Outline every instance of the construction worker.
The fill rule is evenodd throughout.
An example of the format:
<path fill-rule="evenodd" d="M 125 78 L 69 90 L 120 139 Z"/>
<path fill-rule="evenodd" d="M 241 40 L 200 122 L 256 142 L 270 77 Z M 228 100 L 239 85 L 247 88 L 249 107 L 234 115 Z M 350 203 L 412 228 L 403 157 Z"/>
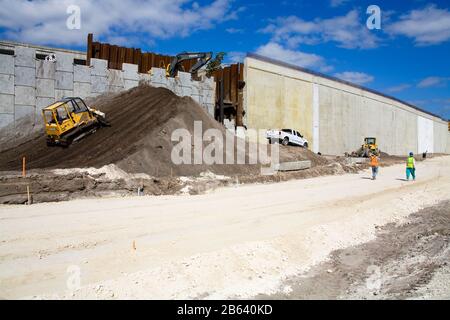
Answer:
<path fill-rule="evenodd" d="M 406 177 L 409 182 L 410 174 L 412 177 L 414 181 L 416 179 L 415 170 L 415 161 L 413 152 L 410 152 L 406 164 Z"/>
<path fill-rule="evenodd" d="M 376 177 L 378 173 L 379 164 L 379 160 L 378 156 L 374 153 L 371 153 L 370 156 L 370 164 L 372 171 L 372 180 L 376 180 Z"/>

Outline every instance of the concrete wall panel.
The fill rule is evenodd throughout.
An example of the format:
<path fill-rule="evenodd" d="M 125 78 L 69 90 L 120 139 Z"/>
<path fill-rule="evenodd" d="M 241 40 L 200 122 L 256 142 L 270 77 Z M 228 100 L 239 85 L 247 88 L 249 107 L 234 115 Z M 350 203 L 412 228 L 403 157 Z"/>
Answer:
<path fill-rule="evenodd" d="M 55 79 L 56 65 L 56 63 L 47 61 L 37 60 L 36 63 L 36 76 L 37 78 L 50 79 Z"/>
<path fill-rule="evenodd" d="M 434 123 L 434 153 L 446 153 L 447 142 L 448 128 L 448 124 L 442 123 Z"/>
<path fill-rule="evenodd" d="M 35 122 L 35 114 L 36 114 L 34 105 L 16 105 L 15 108 L 15 121 L 25 118 L 28 118 L 32 124 L 33 123 Z"/>
<path fill-rule="evenodd" d="M 157 87 L 156 83 L 152 82 L 152 75 L 148 74 L 139 74 L 139 83 L 146 84 L 151 84 L 156 87 Z"/>
<path fill-rule="evenodd" d="M 3 113 L 5 114 L 0 114 L 0 128 L 6 127 L 14 122 L 14 114 L 9 114 Z"/>
<path fill-rule="evenodd" d="M 182 92 L 181 96 L 185 96 L 189 97 L 192 96 L 192 88 L 188 86 L 183 86 L 182 88 L 181 86 Z"/>
<path fill-rule="evenodd" d="M 92 94 L 93 93 L 103 93 L 107 91 L 108 81 L 109 80 L 105 77 L 95 76 L 91 76 L 92 89 L 91 87 Z"/>
<path fill-rule="evenodd" d="M 77 82 L 90 83 L 91 81 L 91 71 L 92 69 L 88 66 L 78 65 L 74 65 L 74 81 Z"/>
<path fill-rule="evenodd" d="M 55 101 L 60 100 L 66 97 L 73 97 L 74 95 L 74 94 L 73 90 L 65 90 L 55 89 Z"/>
<path fill-rule="evenodd" d="M 130 80 L 126 79 L 124 81 L 124 88 L 125 90 L 129 90 L 130 89 L 138 86 L 139 85 L 139 81 L 134 80 Z"/>
<path fill-rule="evenodd" d="M 319 87 L 317 84 L 313 84 L 313 141 L 315 142 L 313 147 L 313 151 L 316 153 L 320 152 L 320 104 Z"/>
<path fill-rule="evenodd" d="M 54 98 L 55 94 L 54 95 L 55 85 L 55 80 L 49 79 L 37 79 L 36 82 L 36 97 Z"/>
<path fill-rule="evenodd" d="M 15 49 L 15 66 L 30 67 L 34 68 L 35 67 L 36 59 L 36 53 L 35 49 L 26 47 L 17 46 Z"/>
<path fill-rule="evenodd" d="M 91 59 L 91 69 L 92 67 L 91 74 L 93 76 L 99 76 L 106 77 L 107 75 L 107 68 L 108 62 L 107 60 L 97 59 Z"/>
<path fill-rule="evenodd" d="M 357 150 L 363 143 L 365 137 L 376 137 L 380 150 L 387 153 L 400 155 L 405 154 L 410 150 L 415 151 L 417 147 L 416 142 L 417 131 L 415 115 L 406 113 L 389 104 L 383 103 L 366 97 L 357 92 L 349 92 L 321 85 L 319 89 L 320 101 L 320 151 L 325 154 L 332 154 L 341 155 L 346 152 L 350 153 Z"/>
<path fill-rule="evenodd" d="M 110 69 L 107 71 L 108 85 L 108 86 L 121 87 L 123 88 L 124 86 L 123 72 L 119 70 L 116 70 Z"/>
<path fill-rule="evenodd" d="M 447 137 L 446 152 L 446 154 L 450 154 L 450 132 L 448 132 Z"/>
<path fill-rule="evenodd" d="M 31 87 L 21 86 L 15 86 L 15 104 L 17 108 L 17 105 L 34 106 L 36 102 L 36 89 Z"/>
<path fill-rule="evenodd" d="M 74 75 L 70 72 L 58 71 L 56 71 L 55 76 L 55 89 L 64 90 L 73 90 Z"/>
<path fill-rule="evenodd" d="M 434 151 L 434 125 L 433 121 L 420 116 L 417 118 L 418 134 L 418 145 L 417 152 L 420 153 L 426 152 L 433 153 Z"/>
<path fill-rule="evenodd" d="M 14 94 L 14 83 L 15 83 L 14 79 L 14 75 L 0 74 L 0 94 Z"/>
<path fill-rule="evenodd" d="M 3 74 L 14 75 L 14 56 L 10 55 L 8 55 L 0 54 L 0 74 Z"/>
<path fill-rule="evenodd" d="M 34 67 L 30 68 L 31 67 L 23 67 L 17 66 L 15 69 L 15 85 L 26 86 L 35 87 L 36 85 L 35 77 L 36 71 Z"/>
<path fill-rule="evenodd" d="M 215 91 L 211 90 L 203 90 L 201 91 L 202 103 L 210 105 L 211 104 L 215 105 Z"/>
<path fill-rule="evenodd" d="M 178 80 L 182 83 L 186 83 L 186 84 L 190 83 L 192 76 L 191 74 L 187 72 L 183 72 L 179 71 L 177 76 Z"/>
<path fill-rule="evenodd" d="M 83 99 L 88 97 L 91 96 L 91 90 L 92 86 L 91 83 L 88 83 L 74 82 L 74 96 L 83 98 Z"/>
<path fill-rule="evenodd" d="M 12 95 L 0 94 L 0 114 L 7 113 L 14 114 L 14 95 Z"/>
<path fill-rule="evenodd" d="M 106 92 L 113 93 L 120 93 L 124 88 L 120 86 L 112 86 L 108 85 L 106 91 Z"/>
<path fill-rule="evenodd" d="M 49 98 L 43 97 L 37 97 L 36 100 L 36 112 L 37 116 L 41 116 L 41 113 L 42 109 L 54 103 L 55 102 L 55 98 L 53 97 Z"/>
<path fill-rule="evenodd" d="M 127 80 L 133 80 L 138 81 L 139 79 L 138 69 L 138 65 L 124 63 L 122 66 L 123 74 L 123 78 Z"/>
<path fill-rule="evenodd" d="M 56 54 L 55 52 L 56 58 L 56 71 L 69 72 L 73 73 L 74 71 L 74 55 L 70 53 L 58 52 Z"/>
<path fill-rule="evenodd" d="M 166 72 L 164 69 L 160 68 L 152 68 L 151 71 L 151 80 L 150 78 L 151 83 L 160 84 L 163 86 L 167 85 L 167 81 Z"/>

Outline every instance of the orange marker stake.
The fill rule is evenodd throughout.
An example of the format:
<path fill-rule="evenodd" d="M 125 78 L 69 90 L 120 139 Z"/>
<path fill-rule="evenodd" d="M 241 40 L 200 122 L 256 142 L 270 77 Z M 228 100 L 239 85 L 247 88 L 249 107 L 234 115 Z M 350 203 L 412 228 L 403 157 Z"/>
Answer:
<path fill-rule="evenodd" d="M 23 160 L 22 163 L 22 176 L 25 177 L 26 175 L 26 160 L 25 155 L 22 160 Z"/>

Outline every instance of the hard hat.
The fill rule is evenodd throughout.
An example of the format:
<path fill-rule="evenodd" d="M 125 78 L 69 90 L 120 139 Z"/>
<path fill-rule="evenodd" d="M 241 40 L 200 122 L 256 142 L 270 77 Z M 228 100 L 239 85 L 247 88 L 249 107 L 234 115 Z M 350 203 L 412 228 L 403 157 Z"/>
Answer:
<path fill-rule="evenodd" d="M 411 152 L 410 151 L 409 156 L 413 156 L 413 152 Z"/>

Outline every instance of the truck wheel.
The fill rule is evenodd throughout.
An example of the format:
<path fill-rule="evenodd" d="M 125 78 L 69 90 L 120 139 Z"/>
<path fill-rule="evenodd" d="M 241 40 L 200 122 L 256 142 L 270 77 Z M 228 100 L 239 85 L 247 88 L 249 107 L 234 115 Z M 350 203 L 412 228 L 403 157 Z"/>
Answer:
<path fill-rule="evenodd" d="M 286 136 L 282 141 L 282 145 L 285 146 L 287 146 L 289 144 L 289 140 Z"/>
<path fill-rule="evenodd" d="M 306 141 L 303 146 L 304 148 L 308 149 L 308 144 Z"/>

